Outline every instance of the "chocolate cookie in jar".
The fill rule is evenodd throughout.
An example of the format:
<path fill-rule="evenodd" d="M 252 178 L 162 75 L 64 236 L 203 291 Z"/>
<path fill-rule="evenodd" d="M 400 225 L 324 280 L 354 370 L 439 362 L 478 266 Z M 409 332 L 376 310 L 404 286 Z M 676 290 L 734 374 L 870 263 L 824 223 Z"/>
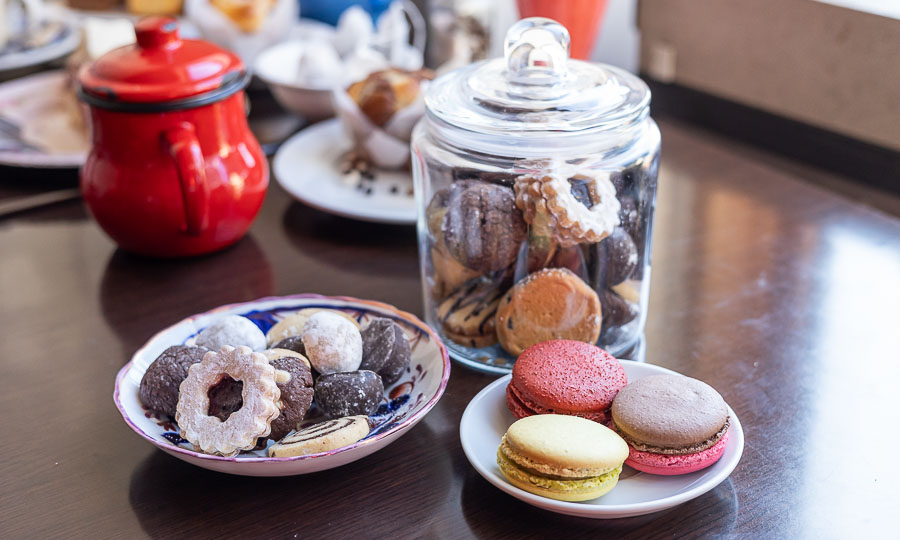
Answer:
<path fill-rule="evenodd" d="M 533 344 L 550 339 L 568 339 L 594 343 L 619 356 L 639 342 L 646 318 L 650 272 L 650 245 L 660 143 L 659 129 L 649 115 L 650 91 L 639 78 L 615 67 L 569 59 L 569 32 L 550 18 L 525 18 L 507 32 L 504 58 L 479 62 L 448 73 L 434 80 L 425 95 L 426 115 L 412 133 L 414 183 L 419 210 L 418 233 L 427 322 L 442 334 L 453 358 L 472 367 L 497 373 L 509 372 L 518 354 Z"/>

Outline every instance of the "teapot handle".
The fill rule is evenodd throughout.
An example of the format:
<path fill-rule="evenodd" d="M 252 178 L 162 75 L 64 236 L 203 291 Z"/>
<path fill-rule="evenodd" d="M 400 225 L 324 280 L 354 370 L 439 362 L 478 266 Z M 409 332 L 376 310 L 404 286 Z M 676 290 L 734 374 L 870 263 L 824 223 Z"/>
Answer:
<path fill-rule="evenodd" d="M 185 218 L 183 229 L 187 234 L 196 235 L 201 233 L 208 227 L 209 215 L 209 188 L 206 177 L 204 159 L 194 126 L 187 121 L 182 123 L 164 132 L 163 141 L 174 161 L 178 174 L 184 202 Z"/>

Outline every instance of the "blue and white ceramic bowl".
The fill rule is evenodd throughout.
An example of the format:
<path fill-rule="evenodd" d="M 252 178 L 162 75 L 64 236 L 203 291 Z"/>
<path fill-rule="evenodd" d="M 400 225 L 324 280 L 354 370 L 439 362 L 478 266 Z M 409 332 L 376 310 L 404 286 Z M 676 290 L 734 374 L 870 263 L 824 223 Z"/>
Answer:
<path fill-rule="evenodd" d="M 139 435 L 162 450 L 180 459 L 201 467 L 226 473 L 253 476 L 285 476 L 309 473 L 337 467 L 364 457 L 390 444 L 419 422 L 442 396 L 449 378 L 450 364 L 447 350 L 434 331 L 416 317 L 383 303 L 344 297 L 328 297 L 311 294 L 265 298 L 249 302 L 224 306 L 188 318 L 159 332 L 134 354 L 130 362 L 119 371 L 115 385 L 114 400 L 126 423 Z M 265 332 L 282 318 L 303 308 L 326 308 L 339 310 L 352 314 L 363 326 L 373 317 L 389 317 L 402 327 L 410 341 L 412 357 L 409 369 L 397 382 L 385 389 L 385 399 L 371 419 L 375 426 L 365 438 L 351 445 L 327 452 L 295 457 L 268 458 L 265 449 L 243 453 L 235 457 L 221 457 L 194 451 L 191 444 L 181 439 L 174 423 L 156 418 L 142 407 L 138 395 L 141 380 L 148 366 L 169 346 L 181 344 L 192 344 L 197 334 L 217 319 L 230 315 L 240 315 L 250 318 Z M 324 420 L 322 414 L 314 405 L 304 421 L 304 426 Z"/>

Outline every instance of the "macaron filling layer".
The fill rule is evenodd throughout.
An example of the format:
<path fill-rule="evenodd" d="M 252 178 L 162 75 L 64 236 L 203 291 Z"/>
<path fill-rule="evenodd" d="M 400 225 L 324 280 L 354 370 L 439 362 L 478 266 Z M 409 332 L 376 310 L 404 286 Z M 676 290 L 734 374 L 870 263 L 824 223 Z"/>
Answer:
<path fill-rule="evenodd" d="M 550 475 L 545 475 L 523 468 L 506 456 L 501 446 L 498 450 L 497 456 L 498 464 L 503 474 L 513 481 L 528 484 L 546 490 L 562 494 L 588 493 L 602 490 L 607 486 L 611 489 L 617 481 L 622 469 L 621 466 L 601 475 L 582 478 L 566 478 Z"/>
<path fill-rule="evenodd" d="M 640 452 L 669 455 L 688 455 L 698 453 L 715 446 L 725 435 L 730 425 L 729 418 L 726 418 L 725 423 L 719 431 L 712 437 L 702 442 L 685 447 L 664 447 L 651 445 L 640 442 L 630 436 L 613 421 L 613 428 L 628 444 L 633 449 Z"/>
<path fill-rule="evenodd" d="M 674 475 L 685 474 L 701 470 L 716 463 L 723 456 L 728 440 L 728 431 L 711 447 L 699 452 L 683 455 L 670 455 L 639 451 L 630 446 L 629 456 L 624 463 L 637 470 L 648 473 L 662 475 Z"/>
<path fill-rule="evenodd" d="M 527 400 L 512 382 L 507 389 L 507 393 L 508 401 L 512 401 L 519 409 L 528 415 L 543 414 L 559 414 L 573 416 L 578 416 L 604 424 L 609 421 L 610 416 L 608 408 L 602 411 L 579 411 L 556 408 L 545 407 L 532 400 Z M 510 407 L 511 410 L 515 415 L 517 411 Z"/>
<path fill-rule="evenodd" d="M 500 450 L 507 459 L 515 464 L 519 468 L 529 473 L 549 478 L 564 480 L 581 479 L 600 476 L 609 472 L 615 467 L 604 467 L 583 467 L 579 468 L 558 464 L 543 463 L 530 458 L 518 451 L 510 444 L 506 436 L 501 441 Z"/>

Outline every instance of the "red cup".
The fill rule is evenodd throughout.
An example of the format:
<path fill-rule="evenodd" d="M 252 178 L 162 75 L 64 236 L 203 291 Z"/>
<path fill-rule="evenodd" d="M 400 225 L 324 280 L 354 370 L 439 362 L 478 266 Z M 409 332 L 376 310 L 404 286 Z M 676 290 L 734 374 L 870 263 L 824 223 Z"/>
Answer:
<path fill-rule="evenodd" d="M 570 33 L 571 45 L 570 57 L 585 60 L 589 58 L 601 23 L 605 12 L 608 0 L 517 0 L 519 11 L 521 18 L 532 17 L 544 17 L 552 19 L 564 25 Z"/>

